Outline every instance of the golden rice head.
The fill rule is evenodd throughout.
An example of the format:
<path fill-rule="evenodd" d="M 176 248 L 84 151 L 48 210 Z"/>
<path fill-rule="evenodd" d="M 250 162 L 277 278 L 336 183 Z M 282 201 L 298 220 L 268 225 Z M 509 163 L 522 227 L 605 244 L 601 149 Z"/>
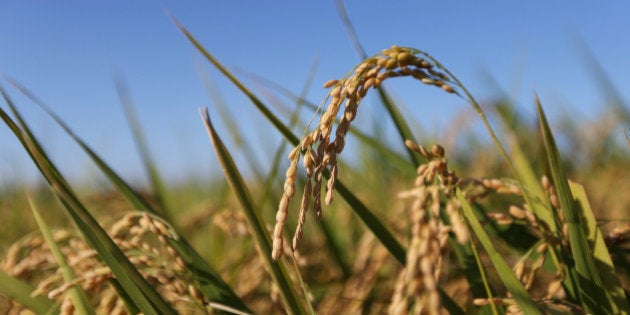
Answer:
<path fill-rule="evenodd" d="M 389 310 L 390 314 L 440 314 L 442 306 L 438 286 L 442 274 L 443 258 L 446 254 L 449 233 L 453 232 L 461 242 L 465 242 L 469 239 L 468 232 L 459 214 L 459 205 L 453 195 L 452 190 L 459 180 L 453 171 L 449 171 L 447 161 L 444 157 L 444 150 L 440 145 L 435 145 L 429 150 L 407 140 L 406 146 L 430 160 L 418 167 L 416 180 L 413 188 L 400 194 L 401 197 L 411 199 L 411 204 L 408 216 L 411 223 L 411 232 L 405 265 L 398 276 Z M 442 221 L 440 215 L 442 210 L 446 211 L 452 215 L 451 224 Z M 443 209 L 441 201 L 446 201 Z"/>
<path fill-rule="evenodd" d="M 357 66 L 343 79 L 326 81 L 323 86 L 330 89 L 327 98 L 328 104 L 322 112 L 316 127 L 302 138 L 300 145 L 291 152 L 289 157 L 291 161 L 285 182 L 284 191 L 278 208 L 273 236 L 273 248 L 272 257 L 277 260 L 282 255 L 283 231 L 288 211 L 289 203 L 294 194 L 295 169 L 302 155 L 306 172 L 306 185 L 300 206 L 298 224 L 291 246 L 294 250 L 301 237 L 306 214 L 310 208 L 319 219 L 322 214 L 322 198 L 327 205 L 333 201 L 333 192 L 339 169 L 337 158 L 345 146 L 345 138 L 356 115 L 360 103 L 369 90 L 378 88 L 386 79 L 396 77 L 411 77 L 425 84 L 438 87 L 449 93 L 457 93 L 454 80 L 427 54 L 411 48 L 393 46 L 365 60 Z M 323 178 L 325 171 L 329 172 L 327 183 L 323 185 Z M 340 116 L 339 121 L 335 129 L 334 122 Z M 322 197 L 323 188 L 326 193 Z M 339 114 L 343 107 L 343 113 Z"/>
<path fill-rule="evenodd" d="M 72 313 L 74 306 L 66 293 L 74 286 L 81 286 L 92 302 L 97 313 L 127 313 L 123 301 L 108 280 L 115 278 L 110 269 L 98 259 L 96 252 L 91 248 L 75 233 L 65 230 L 58 230 L 53 233 L 53 238 L 75 275 L 75 279 L 68 284 L 63 280 L 61 271 L 47 245 L 39 233 L 34 233 L 13 244 L 8 251 L 6 256 L 0 263 L 0 268 L 12 276 L 31 284 L 35 287 L 34 295 L 43 295 L 61 302 L 62 313 Z M 109 226 L 108 233 L 116 244 L 151 285 L 177 310 L 183 313 L 204 313 L 207 303 L 195 288 L 195 283 L 188 271 L 184 261 L 170 244 L 170 240 L 178 239 L 177 235 L 167 223 L 159 218 L 146 213 L 134 212 L 126 215 Z M 25 307 L 13 302 L 11 312 L 20 312 Z"/>

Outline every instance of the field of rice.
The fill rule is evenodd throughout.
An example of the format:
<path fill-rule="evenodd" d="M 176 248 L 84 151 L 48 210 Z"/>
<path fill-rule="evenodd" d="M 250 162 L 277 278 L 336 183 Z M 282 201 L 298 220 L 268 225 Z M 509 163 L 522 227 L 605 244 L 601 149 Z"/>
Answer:
<path fill-rule="evenodd" d="M 416 48 L 393 46 L 363 58 L 363 62 L 339 70 L 339 77 L 323 83 L 322 103 L 295 96 L 295 112 L 284 115 L 258 96 L 173 18 L 176 26 L 213 69 L 217 70 L 245 94 L 268 122 L 259 132 L 280 134 L 284 140 L 260 176 L 245 175 L 232 157 L 238 150 L 250 155 L 247 146 L 226 147 L 224 137 L 239 137 L 238 130 L 215 129 L 214 120 L 228 121 L 237 117 L 210 117 L 207 108 L 199 108 L 200 117 L 225 178 L 207 183 L 194 182 L 171 185 L 162 178 L 152 156 L 143 149 L 141 133 L 135 133 L 144 164 L 151 175 L 149 187 L 135 187 L 123 179 L 64 120 L 37 100 L 35 93 L 13 81 L 10 88 L 2 87 L 1 119 L 26 150 L 49 185 L 41 187 L 4 187 L 0 194 L 0 213 L 4 227 L 0 231 L 0 312 L 10 314 L 176 314 L 630 314 L 630 108 L 620 98 L 608 103 L 601 115 L 588 121 L 571 119 L 551 123 L 545 114 L 545 101 L 532 94 L 530 106 L 536 109 L 537 119 L 525 120 L 508 98 L 482 104 L 466 89 L 467 78 L 456 78 L 457 69 L 447 69 L 437 57 Z M 7 91 L 22 93 L 44 108 L 98 167 L 113 189 L 87 190 L 66 180 L 42 146 L 44 139 L 36 137 Z M 399 80 L 413 81 L 421 91 L 434 88 L 472 107 L 477 116 L 463 118 L 453 114 L 449 138 L 429 137 L 417 133 L 382 83 L 394 87 Z M 361 101 L 369 94 L 375 94 L 388 115 L 378 118 L 379 123 L 395 126 L 397 140 L 379 136 L 377 130 L 362 130 L 352 126 L 356 115 L 369 115 Z M 480 138 L 457 119 L 478 120 L 486 137 Z M 301 122 L 299 111 L 311 112 L 314 120 Z M 131 118 L 132 129 L 141 130 L 141 126 Z M 358 142 L 347 152 L 346 141 Z"/>

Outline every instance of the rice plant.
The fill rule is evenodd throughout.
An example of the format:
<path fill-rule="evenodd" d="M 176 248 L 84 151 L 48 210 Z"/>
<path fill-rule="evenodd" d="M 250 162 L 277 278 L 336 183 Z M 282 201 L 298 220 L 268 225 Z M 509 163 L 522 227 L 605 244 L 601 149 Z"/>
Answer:
<path fill-rule="evenodd" d="M 0 107 L 0 116 L 28 153 L 48 183 L 51 193 L 27 189 L 28 198 L 4 193 L 14 206 L 0 209 L 4 213 L 20 207 L 31 209 L 39 227 L 7 247 L 0 266 L 0 304 L 4 312 L 14 314 L 29 310 L 35 313 L 194 314 L 220 313 L 235 314 L 267 313 L 370 314 L 629 314 L 628 204 L 627 194 L 588 190 L 592 187 L 618 185 L 621 193 L 630 183 L 619 173 L 630 169 L 629 146 L 614 140 L 580 170 L 559 148 L 539 98 L 532 98 L 539 117 L 533 124 L 513 116 L 514 106 L 503 101 L 485 110 L 457 77 L 433 56 L 415 48 L 392 46 L 340 72 L 341 79 L 327 81 L 322 86 L 328 90 L 319 106 L 310 106 L 317 118 L 315 125 L 281 117 L 197 41 L 180 23 L 173 19 L 186 38 L 210 63 L 247 96 L 274 129 L 284 140 L 277 152 L 289 145 L 288 162 L 278 156 L 263 182 L 244 177 L 206 108 L 199 111 L 222 168 L 229 191 L 221 181 L 209 187 L 167 187 L 147 150 L 142 149 L 143 160 L 152 177 L 152 191 L 143 191 L 130 185 L 88 146 L 68 125 L 32 93 L 12 80 L 11 85 L 44 109 L 88 155 L 114 187 L 114 192 L 93 192 L 91 198 L 82 198 L 62 175 L 3 87 L 0 91 L 11 114 Z M 382 84 L 397 78 L 417 81 L 421 88 L 440 88 L 447 97 L 456 97 L 472 106 L 493 141 L 460 149 L 422 140 L 399 113 Z M 353 123 L 367 94 L 378 92 L 400 137 L 397 143 L 358 129 Z M 357 137 L 366 153 L 357 161 L 345 161 L 344 150 L 349 137 Z M 119 90 L 139 147 L 144 148 L 142 132 L 123 88 Z M 43 207 L 69 214 L 65 225 L 57 226 L 40 214 Z M 611 213 L 594 206 L 607 199 L 623 214 L 611 222 L 602 220 Z M 498 117 L 503 128 L 497 133 L 487 117 Z M 41 203 L 39 196 L 49 194 L 58 200 Z M 284 178 L 273 171 L 286 163 Z M 579 140 L 579 130 L 564 129 L 559 133 L 570 132 Z M 302 196 L 296 204 L 291 202 L 299 190 Z M 581 145 L 587 150 L 596 142 Z"/>

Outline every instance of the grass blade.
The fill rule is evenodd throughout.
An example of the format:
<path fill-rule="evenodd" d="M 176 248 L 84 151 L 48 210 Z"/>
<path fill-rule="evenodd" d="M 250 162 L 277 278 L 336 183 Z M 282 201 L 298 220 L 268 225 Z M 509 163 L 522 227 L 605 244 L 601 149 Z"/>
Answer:
<path fill-rule="evenodd" d="M 568 224 L 569 232 L 569 240 L 571 247 L 571 255 L 574 259 L 575 266 L 570 266 L 570 273 L 574 275 L 575 282 L 578 286 L 579 297 L 583 306 L 588 312 L 598 314 L 609 314 L 612 310 L 609 299 L 606 295 L 600 278 L 597 270 L 596 270 L 592 251 L 585 235 L 586 228 L 570 189 L 568 181 L 562 165 L 557 147 L 539 99 L 536 96 L 536 105 L 539 117 L 541 131 L 543 136 L 550 171 L 562 210 Z"/>
<path fill-rule="evenodd" d="M 520 182 L 521 187 L 525 201 L 540 224 L 540 231 L 544 238 L 550 249 L 549 253 L 553 262 L 558 269 L 564 268 L 560 258 L 562 254 L 561 250 L 558 246 L 554 246 L 553 241 L 549 239 L 548 235 L 558 235 L 558 232 L 561 228 L 561 222 L 557 215 L 553 210 L 548 197 L 544 191 L 541 182 L 538 180 L 530 161 L 534 159 L 533 157 L 527 157 L 521 145 L 519 137 L 511 130 L 508 136 L 510 140 L 510 153 L 514 163 L 514 169 Z M 571 290 L 572 286 L 571 278 L 567 278 L 566 287 L 568 296 L 575 296 Z M 501 115 L 506 126 L 509 125 L 505 116 Z"/>
<path fill-rule="evenodd" d="M 171 246 L 175 248 L 184 261 L 188 270 L 193 273 L 198 281 L 198 288 L 207 299 L 214 302 L 226 305 L 232 308 L 246 312 L 250 312 L 243 302 L 233 291 L 229 286 L 207 262 L 189 245 L 187 241 L 180 236 L 177 240 L 169 238 L 168 240 Z M 135 209 L 155 214 L 159 212 L 151 205 L 134 189 L 126 182 L 81 139 L 69 127 L 65 122 L 41 101 L 25 88 L 14 81 L 10 80 L 12 84 L 54 119 L 57 124 L 78 144 L 119 192 L 125 197 Z M 178 231 L 177 235 L 182 235 Z"/>
<path fill-rule="evenodd" d="M 523 314 L 542 314 L 523 286 L 507 263 L 496 250 L 491 239 L 490 239 L 477 219 L 470 205 L 466 200 L 459 187 L 456 191 L 457 196 L 462 206 L 462 212 L 472 230 L 488 254 L 499 276 L 506 287 L 519 306 Z"/>
<path fill-rule="evenodd" d="M 111 284 L 118 294 L 123 302 L 129 314 L 140 314 L 141 312 L 135 304 L 132 297 L 129 296 L 119 282 L 115 281 L 112 281 Z"/>
<path fill-rule="evenodd" d="M 615 267 L 607 247 L 592 210 L 585 190 L 583 186 L 574 182 L 569 181 L 570 189 L 574 197 L 583 218 L 587 233 L 586 237 L 589 243 L 593 245 L 593 256 L 595 260 L 595 265 L 602 280 L 604 288 L 611 299 L 612 314 L 630 314 L 630 306 L 625 293 L 618 278 L 615 273 Z"/>
<path fill-rule="evenodd" d="M 135 209 L 139 209 L 158 214 L 157 211 L 138 193 L 119 176 L 114 172 L 112 168 L 108 166 L 106 162 L 101 159 L 78 135 L 74 133 L 66 123 L 38 98 L 24 87 L 14 80 L 9 79 L 9 82 L 50 116 L 84 151 L 103 173 L 122 194 L 128 198 Z"/>
<path fill-rule="evenodd" d="M 206 261 L 187 241 L 180 237 L 178 241 L 169 239 L 169 245 L 176 249 L 176 250 L 185 263 L 187 270 L 193 274 L 197 282 L 198 288 L 207 299 L 213 304 L 217 304 L 226 306 L 244 313 L 252 313 L 244 303 L 212 267 Z"/>
<path fill-rule="evenodd" d="M 282 263 L 273 261 L 271 255 L 272 249 L 272 245 L 270 237 L 265 228 L 263 222 L 255 208 L 251 199 L 250 194 L 230 154 L 212 125 L 207 108 L 200 113 L 216 153 L 221 163 L 226 178 L 229 184 L 240 203 L 242 207 L 252 234 L 265 261 L 266 265 L 279 289 L 281 295 L 288 311 L 293 314 L 304 314 L 305 310 L 299 302 L 298 296 L 290 282 L 289 278 Z"/>
<path fill-rule="evenodd" d="M 406 264 L 406 250 L 382 223 L 382 222 L 373 212 L 368 209 L 366 205 L 357 198 L 341 181 L 337 181 L 335 188 L 341 197 L 342 196 L 347 203 L 385 247 L 386 247 L 395 259 L 403 266 Z M 323 173 L 328 178 L 327 171 Z"/>
<path fill-rule="evenodd" d="M 29 285 L 15 278 L 0 270 L 0 293 L 16 301 L 37 314 L 45 314 L 50 311 L 58 308 L 53 300 L 41 295 L 31 296 L 31 292 L 35 289 Z"/>
<path fill-rule="evenodd" d="M 490 288 L 489 282 L 476 246 L 474 242 L 470 242 L 470 247 L 472 251 L 478 271 L 479 277 L 480 277 L 480 281 L 483 285 L 486 296 L 490 303 L 489 305 L 493 315 L 498 315 L 499 313 L 497 306 L 494 299 L 494 294 L 491 287 Z"/>
<path fill-rule="evenodd" d="M 235 77 L 213 56 L 193 37 L 181 23 L 171 16 L 171 18 L 178 28 L 196 48 L 205 58 L 209 61 L 239 89 L 243 92 L 264 116 L 273 124 L 275 128 L 279 130 L 284 137 L 288 139 L 292 143 L 298 143 L 299 139 L 283 124 L 281 120 L 276 117 L 260 100 Z"/>
<path fill-rule="evenodd" d="M 244 136 L 238 127 L 236 121 L 230 118 L 231 114 L 228 110 L 229 106 L 222 96 L 220 92 L 207 72 L 210 71 L 203 72 L 200 65 L 198 72 L 199 72 L 208 94 L 217 111 L 221 121 L 225 126 L 236 148 L 242 152 L 245 160 L 249 162 L 249 166 L 255 178 L 259 182 L 263 182 L 265 179 L 263 170 L 260 164 L 259 154 L 256 154 L 254 148 L 251 144 L 248 137 Z"/>
<path fill-rule="evenodd" d="M 64 257 L 59 248 L 54 240 L 53 236 L 44 220 L 41 216 L 39 210 L 30 198 L 27 198 L 31 207 L 33 213 L 42 235 L 49 247 L 62 273 L 63 278 L 66 283 L 71 283 L 75 277 L 73 270 L 66 263 Z M 75 310 L 80 314 L 96 314 L 90 303 L 88 298 L 85 292 L 80 285 L 71 288 L 68 293 L 70 294 Z"/>
<path fill-rule="evenodd" d="M 519 132 L 518 129 L 511 129 L 507 131 L 509 142 L 510 155 L 513 160 L 514 169 L 518 179 L 520 179 L 523 190 L 523 194 L 527 195 L 526 200 L 530 200 L 532 204 L 528 204 L 537 218 L 545 223 L 554 235 L 558 229 L 558 225 L 550 210 L 551 206 L 538 177 L 537 177 L 531 164 L 535 159 L 526 155 L 521 144 L 525 140 L 518 137 Z M 515 112 L 514 107 L 509 101 L 504 101 L 496 108 L 503 123 L 504 129 L 511 128 L 515 125 L 522 126 L 523 122 L 519 121 Z M 526 134 L 523 130 L 520 134 Z"/>
<path fill-rule="evenodd" d="M 109 266 L 117 281 L 119 281 L 124 289 L 133 299 L 139 309 L 146 314 L 174 314 L 173 310 L 152 287 L 147 282 L 119 248 L 115 244 L 104 230 L 81 203 L 65 180 L 47 156 L 41 146 L 28 127 L 4 90 L 0 87 L 0 92 L 20 124 L 21 128 L 14 122 L 4 110 L 0 108 L 0 115 L 4 122 L 12 131 L 21 143 L 43 175 L 51 188 L 81 232 L 88 244 L 96 250 L 102 260 Z"/>
<path fill-rule="evenodd" d="M 160 209 L 159 214 L 165 217 L 172 223 L 174 223 L 172 219 L 173 215 L 168 196 L 167 190 L 163 180 L 153 160 L 149 151 L 147 142 L 138 119 L 128 91 L 121 78 L 116 81 L 116 87 L 129 125 L 132 131 L 133 138 L 144 167 L 149 177 L 150 182 L 158 203 Z"/>

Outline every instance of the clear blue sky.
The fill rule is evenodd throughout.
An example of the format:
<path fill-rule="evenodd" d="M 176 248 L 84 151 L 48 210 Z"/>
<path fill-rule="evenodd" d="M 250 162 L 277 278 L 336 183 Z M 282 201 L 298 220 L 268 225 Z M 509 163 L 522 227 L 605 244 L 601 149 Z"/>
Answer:
<path fill-rule="evenodd" d="M 242 96 L 201 58 L 164 13 L 167 9 L 186 26 L 208 50 L 232 70 L 248 71 L 277 82 L 296 92 L 301 90 L 314 57 L 319 59 L 319 64 L 309 99 L 319 102 L 325 94 L 320 83 L 341 76 L 359 61 L 341 23 L 333 0 L 323 1 L 37 1 L 9 0 L 0 2 L 0 72 L 17 80 L 43 100 L 117 170 L 129 178 L 141 178 L 143 174 L 114 84 L 114 75 L 124 77 L 159 165 L 169 178 L 205 177 L 220 172 L 197 112 L 200 106 L 209 105 L 212 114 L 216 112 L 200 78 L 199 68 L 206 69 L 258 151 L 269 154 L 278 141 L 273 131 Z M 429 52 L 459 77 L 481 101 L 491 99 L 498 92 L 487 79 L 488 74 L 516 99 L 524 113 L 532 113 L 532 92 L 536 90 L 551 113 L 559 108 L 572 114 L 587 117 L 601 111 L 604 98 L 580 55 L 580 43 L 586 43 L 627 100 L 630 83 L 629 1 L 575 2 L 543 1 L 368 1 L 348 0 L 345 6 L 369 55 L 394 44 L 414 47 Z M 0 84 L 7 89 L 65 174 L 78 179 L 90 178 L 96 172 L 83 154 L 47 116 L 2 79 Z M 462 100 L 421 86 L 401 82 L 388 85 L 424 128 L 445 128 L 444 122 L 456 112 L 469 109 Z M 36 169 L 5 126 L 0 128 L 0 183 L 37 179 Z M 366 102 L 362 120 L 369 124 L 377 110 L 374 103 Z M 262 96 L 270 94 L 257 84 L 245 79 Z M 217 122 L 220 132 L 227 136 L 223 123 Z"/>

